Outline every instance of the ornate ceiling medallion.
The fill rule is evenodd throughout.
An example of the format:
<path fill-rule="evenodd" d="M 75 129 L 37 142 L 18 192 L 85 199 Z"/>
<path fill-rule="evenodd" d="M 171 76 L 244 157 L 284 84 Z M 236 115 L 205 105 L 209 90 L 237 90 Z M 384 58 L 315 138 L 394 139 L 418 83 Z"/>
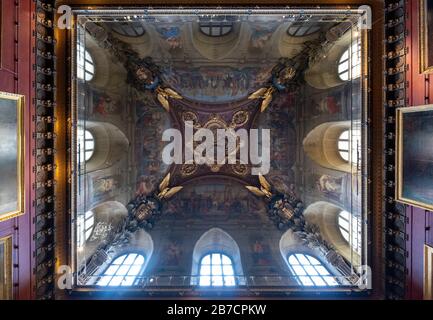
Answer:
<path fill-rule="evenodd" d="M 248 122 L 249 118 L 249 114 L 247 111 L 241 110 L 239 111 L 238 111 L 233 115 L 232 120 L 230 126 L 234 128 L 239 127 L 244 125 Z"/>
<path fill-rule="evenodd" d="M 181 173 L 183 177 L 189 176 L 194 174 L 197 170 L 197 164 L 193 163 L 194 164 L 183 164 L 181 168 Z"/>
<path fill-rule="evenodd" d="M 232 171 L 236 174 L 241 176 L 245 176 L 249 172 L 248 167 L 247 165 L 239 163 L 236 164 L 231 166 Z"/>
<path fill-rule="evenodd" d="M 191 111 L 186 111 L 182 113 L 182 120 L 185 122 L 190 121 L 193 123 L 193 127 L 196 128 L 200 128 L 201 126 L 201 124 L 199 123 L 197 114 Z"/>

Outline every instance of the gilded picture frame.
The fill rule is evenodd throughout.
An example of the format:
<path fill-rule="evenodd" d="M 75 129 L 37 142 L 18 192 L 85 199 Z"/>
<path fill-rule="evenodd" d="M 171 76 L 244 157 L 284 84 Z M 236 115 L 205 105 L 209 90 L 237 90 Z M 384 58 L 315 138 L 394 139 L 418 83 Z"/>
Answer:
<path fill-rule="evenodd" d="M 396 200 L 402 203 L 422 208 L 426 210 L 433 211 L 433 151 L 433 143 L 431 138 L 433 135 L 433 105 L 424 105 L 420 106 L 401 108 L 397 109 L 397 119 L 396 176 Z"/>
<path fill-rule="evenodd" d="M 0 216 L 0 222 L 24 214 L 25 211 L 24 204 L 24 139 L 23 124 L 24 96 L 10 93 L 0 92 L 0 135 L 3 139 L 0 139 L 0 178 Z"/>
<path fill-rule="evenodd" d="M 8 236 L 0 239 L 0 300 L 8 300 L 12 299 L 13 295 L 13 285 L 12 254 L 12 236 Z"/>
<path fill-rule="evenodd" d="M 420 37 L 419 41 L 420 45 L 420 72 L 426 74 L 433 73 L 433 43 L 429 43 L 429 39 L 433 39 L 433 2 L 425 0 L 420 0 L 419 19 L 420 17 L 419 27 L 420 33 Z"/>
<path fill-rule="evenodd" d="M 423 299 L 426 300 L 433 300 L 433 247 L 424 244 L 424 288 Z"/>

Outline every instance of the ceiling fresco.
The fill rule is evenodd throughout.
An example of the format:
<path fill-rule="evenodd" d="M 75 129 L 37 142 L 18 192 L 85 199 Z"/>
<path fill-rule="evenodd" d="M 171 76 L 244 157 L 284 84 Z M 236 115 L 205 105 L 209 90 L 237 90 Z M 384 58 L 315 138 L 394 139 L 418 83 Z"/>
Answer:
<path fill-rule="evenodd" d="M 353 286 L 359 278 L 353 271 L 351 263 L 320 229 L 318 225 L 310 222 L 304 214 L 313 202 L 326 200 L 336 207 L 360 206 L 361 197 L 351 197 L 357 174 L 324 168 L 305 156 L 303 142 L 311 127 L 336 118 L 352 121 L 343 106 L 351 89 L 350 84 L 324 90 L 312 88 L 305 79 L 305 73 L 316 61 L 318 52 L 326 52 L 337 39 L 331 41 L 330 32 L 340 22 L 316 19 L 314 32 L 303 37 L 288 36 L 287 30 L 293 23 L 282 17 L 260 16 L 238 19 L 234 16 L 194 19 L 188 16 L 165 16 L 161 15 L 131 22 L 122 20 L 122 27 L 117 28 L 113 17 L 83 18 L 80 33 L 89 51 L 103 55 L 99 67 L 116 70 L 111 79 L 116 95 L 100 87 L 97 69 L 94 81 L 83 82 L 78 90 L 94 92 L 89 110 L 93 110 L 92 121 L 108 119 L 123 131 L 128 141 L 123 152 L 108 151 L 118 157 L 103 169 L 81 173 L 88 180 L 86 193 L 94 195 L 92 203 L 84 206 L 95 213 L 108 201 L 120 220 L 94 217 L 98 222 L 107 224 L 103 239 L 77 249 L 81 285 L 97 286 L 100 276 L 112 257 L 131 248 L 142 248 L 148 256 L 146 282 L 169 277 L 191 277 L 189 285 L 194 283 L 196 255 L 207 232 L 216 232 L 215 243 L 238 243 L 244 276 L 276 277 L 288 278 L 279 284 L 268 282 L 268 286 L 300 286 L 287 267 L 285 247 L 302 248 L 306 252 L 317 253 L 332 272 L 341 276 L 340 286 Z M 256 165 L 250 163 L 200 164 L 194 163 L 166 164 L 162 159 L 167 142 L 161 138 L 167 129 L 177 129 L 181 134 L 182 140 L 186 140 L 186 121 L 193 123 L 193 133 L 208 128 L 213 134 L 215 147 L 219 149 L 217 129 L 270 131 L 270 169 L 264 174 L 251 174 Z M 136 26 L 145 31 L 133 37 L 121 34 L 130 27 Z M 310 103 L 309 91 L 323 95 L 323 102 Z M 237 283 L 255 287 L 250 278 Z M 99 156 L 97 131 L 95 135 L 95 152 Z M 234 153 L 239 157 L 240 149 L 237 141 Z M 94 55 L 95 65 L 98 69 L 98 57 Z M 175 287 L 174 281 L 163 285 Z M 238 254 L 233 251 L 232 255 L 234 262 Z M 258 149 L 265 143 L 261 137 Z M 226 232 L 234 239 L 226 239 Z M 282 42 L 288 46 L 281 50 Z"/>

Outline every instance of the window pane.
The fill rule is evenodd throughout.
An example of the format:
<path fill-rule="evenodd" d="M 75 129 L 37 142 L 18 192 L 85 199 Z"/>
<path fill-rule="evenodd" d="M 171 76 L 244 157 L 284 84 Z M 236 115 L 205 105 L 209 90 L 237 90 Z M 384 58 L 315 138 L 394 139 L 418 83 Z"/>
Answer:
<path fill-rule="evenodd" d="M 109 286 L 120 286 L 120 284 L 121 284 L 123 280 L 123 276 L 114 276 L 109 284 Z"/>
<path fill-rule="evenodd" d="M 301 254 L 296 254 L 296 258 L 297 258 L 301 265 L 309 265 L 310 263 L 306 257 L 305 255 Z"/>
<path fill-rule="evenodd" d="M 349 56 L 349 52 L 350 51 L 346 50 L 341 57 L 341 61 L 348 60 Z"/>
<path fill-rule="evenodd" d="M 136 277 L 132 276 L 126 276 L 122 282 L 121 286 L 131 286 L 133 284 Z"/>
<path fill-rule="evenodd" d="M 130 268 L 130 265 L 124 265 L 120 266 L 120 267 L 116 273 L 118 275 L 126 275 L 128 272 Z"/>
<path fill-rule="evenodd" d="M 293 268 L 294 270 L 296 275 L 306 275 L 306 272 L 302 266 L 298 266 L 294 265 Z"/>
<path fill-rule="evenodd" d="M 230 258 L 226 257 L 228 256 L 222 255 L 222 264 L 226 265 L 230 265 L 232 264 Z"/>
<path fill-rule="evenodd" d="M 215 286 L 222 286 L 223 284 L 223 280 L 222 276 L 213 276 L 212 279 L 212 285 Z"/>
<path fill-rule="evenodd" d="M 218 264 L 219 266 L 221 263 L 221 255 L 219 254 L 212 254 L 212 265 Z"/>
<path fill-rule="evenodd" d="M 210 281 L 211 277 L 209 276 L 200 276 L 200 286 L 210 286 Z"/>
<path fill-rule="evenodd" d="M 318 275 L 318 274 L 314 267 L 310 266 L 304 266 L 304 268 L 308 275 Z"/>
<path fill-rule="evenodd" d="M 337 281 L 332 281 L 332 277 L 330 277 L 329 271 L 322 264 L 318 259 L 312 256 L 304 254 L 293 254 L 288 257 L 288 261 L 291 272 L 302 286 L 317 286 L 338 285 Z"/>
<path fill-rule="evenodd" d="M 299 263 L 299 262 L 295 256 L 296 255 L 291 255 L 289 258 L 289 264 L 294 265 L 298 265 Z"/>
<path fill-rule="evenodd" d="M 338 283 L 334 278 L 329 276 L 326 276 L 322 278 L 326 281 L 327 284 L 331 286 L 335 286 L 339 284 Z"/>
<path fill-rule="evenodd" d="M 78 43 L 77 46 L 76 66 L 77 74 L 77 78 L 83 80 L 89 81 L 92 80 L 94 72 L 94 64 L 93 59 L 91 55 L 84 47 L 81 43 Z"/>
<path fill-rule="evenodd" d="M 137 256 L 137 254 L 129 254 L 123 263 L 126 264 L 130 265 L 133 264 L 133 263 L 135 260 Z"/>
<path fill-rule="evenodd" d="M 313 286 L 314 284 L 308 276 L 300 276 L 299 279 L 301 281 L 302 285 L 307 286 Z"/>
<path fill-rule="evenodd" d="M 200 275 L 210 275 L 211 273 L 211 267 L 208 265 L 202 265 L 200 271 Z"/>
<path fill-rule="evenodd" d="M 345 62 L 344 62 L 340 64 L 339 64 L 338 68 L 338 72 L 341 73 L 348 70 L 349 68 L 349 62 L 347 61 Z"/>
<path fill-rule="evenodd" d="M 110 276 L 104 276 L 98 281 L 98 285 L 103 286 L 107 286 L 110 281 L 112 277 Z"/>
<path fill-rule="evenodd" d="M 135 265 L 140 265 L 144 264 L 145 261 L 143 256 L 141 255 L 140 255 L 135 259 L 134 264 Z"/>
<path fill-rule="evenodd" d="M 231 265 L 224 265 L 223 268 L 223 274 L 226 275 L 234 275 L 234 273 L 233 269 Z"/>
<path fill-rule="evenodd" d="M 309 255 L 307 255 L 307 256 L 309 260 L 312 265 L 321 265 L 321 263 L 315 258 Z"/>
<path fill-rule="evenodd" d="M 200 277 L 199 286 L 223 286 L 228 285 L 232 286 L 236 284 L 235 283 L 234 271 L 231 259 L 227 256 L 223 254 L 219 253 L 212 253 L 205 256 L 201 259 L 200 268 Z"/>
<path fill-rule="evenodd" d="M 235 286 L 235 280 L 234 276 L 227 276 L 225 277 L 224 278 L 224 285 L 227 286 Z"/>
<path fill-rule="evenodd" d="M 112 263 L 115 264 L 122 264 L 126 257 L 126 255 L 123 255 L 119 257 Z"/>
<path fill-rule="evenodd" d="M 128 272 L 128 275 L 132 276 L 137 275 L 139 274 L 142 267 L 140 266 L 142 265 L 136 265 L 132 266 Z"/>
<path fill-rule="evenodd" d="M 338 68 L 338 72 L 341 80 L 345 81 L 353 79 L 360 77 L 361 73 L 361 44 L 360 39 L 356 39 L 349 48 L 349 49 L 344 52 L 340 58 Z M 349 69 L 349 72 L 344 72 Z"/>
<path fill-rule="evenodd" d="M 312 276 L 311 278 L 317 287 L 318 286 L 326 286 L 326 284 L 324 280 L 319 276 Z"/>
<path fill-rule="evenodd" d="M 214 265 L 213 263 L 212 268 L 212 275 L 222 275 L 222 269 L 221 265 Z"/>
<path fill-rule="evenodd" d="M 104 286 L 126 286 L 133 285 L 136 278 L 141 272 L 143 268 L 144 260 L 144 256 L 134 253 L 123 255 L 115 259 L 112 263 L 105 271 L 102 277 L 97 281 L 97 285 Z"/>
<path fill-rule="evenodd" d="M 320 276 L 321 275 L 329 275 L 328 271 L 322 266 L 316 266 L 316 269 Z"/>
<path fill-rule="evenodd" d="M 210 255 L 205 256 L 202 260 L 202 264 L 210 265 L 211 264 L 210 259 Z"/>

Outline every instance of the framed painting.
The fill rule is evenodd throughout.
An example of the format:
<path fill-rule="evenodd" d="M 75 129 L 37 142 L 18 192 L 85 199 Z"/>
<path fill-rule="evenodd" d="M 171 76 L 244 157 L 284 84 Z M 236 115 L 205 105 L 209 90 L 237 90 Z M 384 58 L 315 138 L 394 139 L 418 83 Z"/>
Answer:
<path fill-rule="evenodd" d="M 420 69 L 421 73 L 433 73 L 433 15 L 433 1 L 429 0 L 420 0 Z"/>
<path fill-rule="evenodd" d="M 12 299 L 12 240 L 12 236 L 7 236 L 9 237 L 0 238 L 0 300 L 8 300 Z"/>
<path fill-rule="evenodd" d="M 15 217 L 24 213 L 23 167 L 24 151 L 23 116 L 24 96 L 0 92 L 0 178 L 0 221 L 6 220 Z"/>
<path fill-rule="evenodd" d="M 433 109 L 433 105 L 421 106 L 397 109 L 397 150 L 396 154 L 397 172 L 397 177 L 396 200 L 403 203 L 415 206 L 432 211 L 433 209 Z"/>

